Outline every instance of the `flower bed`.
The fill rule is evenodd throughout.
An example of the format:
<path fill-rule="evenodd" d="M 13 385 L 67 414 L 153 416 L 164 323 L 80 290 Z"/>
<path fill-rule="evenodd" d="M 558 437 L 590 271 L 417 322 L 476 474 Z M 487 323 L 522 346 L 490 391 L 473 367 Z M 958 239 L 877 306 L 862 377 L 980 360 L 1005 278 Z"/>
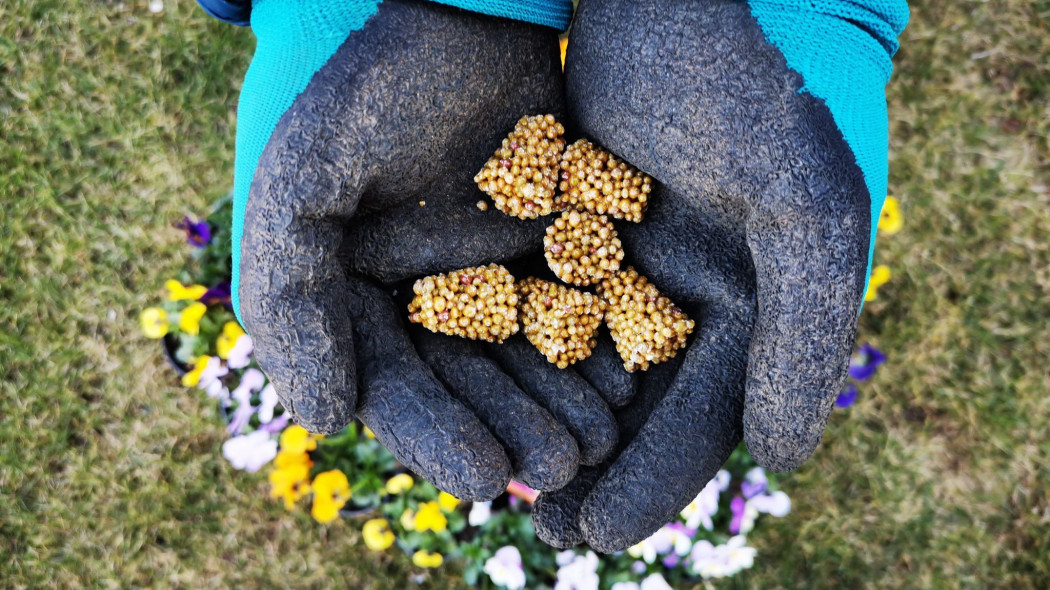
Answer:
<path fill-rule="evenodd" d="M 782 518 L 790 512 L 791 502 L 774 477 L 756 464 L 741 444 L 724 467 L 675 520 L 626 552 L 600 556 L 587 549 L 557 551 L 536 538 L 529 512 L 535 491 L 513 482 L 506 495 L 490 503 L 464 503 L 407 472 L 367 429 L 356 422 L 332 437 L 315 436 L 290 423 L 254 357 L 251 339 L 239 326 L 230 307 L 230 198 L 223 198 L 204 221 L 187 218 L 176 224 L 195 251 L 180 276 L 165 283 L 165 303 L 144 310 L 139 318 L 145 336 L 162 340 L 184 386 L 200 390 L 216 402 L 217 416 L 230 435 L 220 450 L 233 468 L 253 472 L 268 467 L 269 495 L 291 510 L 307 508 L 321 526 L 341 518 L 354 519 L 369 550 L 403 550 L 423 571 L 458 562 L 468 583 L 485 587 L 626 590 L 656 590 L 732 576 L 753 566 L 757 551 L 746 542 L 764 514 Z M 852 405 L 858 397 L 857 385 L 871 378 L 886 358 L 878 349 L 863 343 L 849 363 L 850 382 L 835 402 L 840 408 Z M 901 226 L 896 199 L 888 198 L 879 229 L 890 235 Z M 888 267 L 875 267 L 866 301 L 872 301 L 891 276 Z"/>

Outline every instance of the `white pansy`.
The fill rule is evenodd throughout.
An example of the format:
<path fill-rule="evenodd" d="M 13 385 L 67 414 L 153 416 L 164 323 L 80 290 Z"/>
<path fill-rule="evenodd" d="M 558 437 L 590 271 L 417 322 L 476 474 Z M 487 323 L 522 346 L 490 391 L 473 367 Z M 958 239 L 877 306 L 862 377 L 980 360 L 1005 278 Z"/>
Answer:
<path fill-rule="evenodd" d="M 666 580 L 664 579 L 662 575 L 658 573 L 654 573 L 643 580 L 639 590 L 673 590 Z"/>
<path fill-rule="evenodd" d="M 557 558 L 560 566 L 556 574 L 557 578 L 554 590 L 599 590 L 599 580 L 597 569 L 599 561 L 597 556 L 593 551 L 589 551 L 584 555 L 577 555 L 571 551 L 567 551 L 558 554 Z M 564 554 L 571 554 L 571 561 Z"/>
<path fill-rule="evenodd" d="M 707 530 L 713 530 L 712 516 L 717 513 L 720 494 L 728 488 L 731 477 L 728 471 L 720 470 L 715 476 L 686 508 L 682 510 L 681 516 L 686 519 L 686 527 L 697 530 L 701 525 Z"/>
<path fill-rule="evenodd" d="M 224 442 L 222 449 L 223 455 L 235 469 L 255 472 L 275 458 L 277 453 L 278 444 L 267 431 L 259 430 L 245 435 L 233 437 Z"/>
<path fill-rule="evenodd" d="M 491 517 L 491 502 L 474 502 L 468 515 L 468 523 L 472 526 L 480 526 L 486 523 Z"/>
<path fill-rule="evenodd" d="M 522 563 L 520 552 L 515 546 L 505 546 L 496 551 L 495 555 L 487 560 L 482 568 L 495 585 L 512 590 L 520 590 L 524 588 L 526 583 L 526 578 Z"/>

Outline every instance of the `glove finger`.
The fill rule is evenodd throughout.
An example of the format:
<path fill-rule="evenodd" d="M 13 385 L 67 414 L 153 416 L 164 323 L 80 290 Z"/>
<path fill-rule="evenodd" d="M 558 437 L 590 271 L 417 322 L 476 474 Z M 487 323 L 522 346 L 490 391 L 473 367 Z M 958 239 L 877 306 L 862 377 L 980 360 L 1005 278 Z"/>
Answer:
<path fill-rule="evenodd" d="M 559 369 L 549 361 L 520 334 L 508 339 L 501 344 L 488 346 L 488 352 L 525 392 L 568 430 L 578 444 L 581 465 L 596 465 L 608 456 L 614 448 L 617 438 L 617 429 L 614 416 L 598 392 L 584 379 L 571 369 Z"/>
<path fill-rule="evenodd" d="M 613 552 L 625 549 L 646 538 L 668 522 L 689 503 L 723 464 L 741 439 L 742 390 L 747 363 L 746 359 L 748 318 L 721 309 L 708 315 L 696 316 L 698 332 L 667 392 L 659 401 L 634 438 L 596 485 L 580 509 L 580 526 L 588 543 L 598 551 Z"/>
<path fill-rule="evenodd" d="M 637 389 L 637 375 L 626 371 L 623 366 L 623 362 L 607 329 L 603 326 L 599 331 L 596 347 L 588 358 L 576 363 L 573 367 L 577 373 L 585 379 L 596 389 L 611 408 L 620 408 L 626 406 L 633 398 Z"/>
<path fill-rule="evenodd" d="M 348 279 L 349 313 L 353 320 L 362 388 L 357 415 L 400 462 L 438 487 L 461 499 L 475 501 L 488 501 L 503 493 L 511 477 L 511 463 L 500 444 L 470 410 L 451 396 L 418 355 L 402 325 L 395 304 L 381 289 L 356 279 Z"/>
<path fill-rule="evenodd" d="M 523 220 L 500 213 L 493 207 L 481 212 L 476 205 L 479 200 L 488 201 L 488 196 L 473 188 L 469 177 L 466 183 L 457 181 L 450 176 L 444 180 L 446 186 L 424 197 L 427 204 L 423 208 L 415 202 L 370 215 L 356 217 L 349 224 L 345 250 L 350 272 L 388 283 L 466 267 L 492 263 L 505 263 L 531 252 L 539 252 L 548 219 Z"/>
<path fill-rule="evenodd" d="M 747 242 L 753 255 L 757 283 L 758 315 L 751 343 L 744 414 L 744 432 L 749 451 L 761 465 L 776 472 L 793 470 L 806 460 L 818 446 L 836 398 L 843 385 L 856 333 L 856 326 L 865 287 L 870 225 L 869 201 L 863 179 L 827 111 L 823 128 L 828 136 L 811 139 L 816 145 L 829 147 L 797 157 L 797 176 L 771 184 L 754 207 L 747 223 Z"/>
<path fill-rule="evenodd" d="M 516 479 L 538 490 L 547 490 L 561 488 L 575 475 L 581 458 L 577 443 L 562 424 L 521 390 L 510 377 L 503 372 L 497 364 L 486 356 L 479 345 L 462 339 L 439 335 L 423 330 L 414 331 L 421 355 L 450 391 L 480 419 L 500 442 L 510 459 Z"/>
<path fill-rule="evenodd" d="M 560 489 L 539 494 L 533 506 L 531 515 L 536 534 L 544 543 L 559 549 L 566 549 L 582 544 L 585 539 L 579 523 L 579 510 L 594 485 L 607 469 L 608 465 L 604 464 L 597 466 L 582 466 L 575 477 L 566 485 Z"/>
<path fill-rule="evenodd" d="M 615 460 L 617 454 L 630 443 L 667 390 L 681 364 L 681 356 L 654 368 L 638 377 L 640 394 L 630 404 L 615 413 L 619 429 L 618 449 L 603 464 L 592 467 L 582 467 L 576 477 L 566 486 L 558 490 L 540 494 L 535 502 L 532 513 L 533 524 L 539 538 L 549 545 L 563 549 L 578 545 L 586 541 L 579 519 L 581 507 L 599 479 L 606 473 Z"/>

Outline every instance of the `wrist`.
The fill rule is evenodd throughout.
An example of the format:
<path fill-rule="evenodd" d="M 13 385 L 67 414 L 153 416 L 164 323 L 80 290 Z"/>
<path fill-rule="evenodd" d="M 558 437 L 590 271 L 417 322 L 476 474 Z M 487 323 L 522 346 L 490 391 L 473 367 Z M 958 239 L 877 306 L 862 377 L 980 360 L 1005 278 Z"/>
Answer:
<path fill-rule="evenodd" d="M 273 44 L 330 39 L 344 40 L 352 31 L 360 29 L 368 18 L 375 14 L 380 0 L 252 0 L 251 26 L 260 43 Z"/>

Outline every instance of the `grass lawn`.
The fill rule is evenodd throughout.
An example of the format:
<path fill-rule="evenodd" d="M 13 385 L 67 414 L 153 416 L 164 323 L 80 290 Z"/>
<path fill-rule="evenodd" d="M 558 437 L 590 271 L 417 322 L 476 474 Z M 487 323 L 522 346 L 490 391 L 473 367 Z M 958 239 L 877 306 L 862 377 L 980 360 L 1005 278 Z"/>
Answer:
<path fill-rule="evenodd" d="M 254 42 L 250 32 L 211 21 L 191 0 L 166 0 L 161 14 L 150 13 L 146 1 L 1 0 L 0 16 L 0 587 L 335 586 L 361 588 L 404 588 L 415 570 L 402 556 L 371 554 L 360 545 L 354 522 L 341 522 L 327 529 L 266 499 L 266 476 L 235 473 L 218 452 L 224 436 L 208 399 L 179 388 L 155 344 L 138 335 L 137 313 L 158 298 L 161 282 L 182 265 L 186 251 L 171 222 L 200 211 L 231 185 L 236 97 Z M 1047 588 L 1050 578 L 1050 232 L 1050 2 L 1014 0 L 914 2 L 889 92 L 892 143 L 890 187 L 905 211 L 905 231 L 881 242 L 876 262 L 891 265 L 895 277 L 865 309 L 861 333 L 891 357 L 855 407 L 835 414 L 822 448 L 784 486 L 795 502 L 789 518 L 765 520 L 752 540 L 760 551 L 755 567 L 725 587 Z M 460 587 L 454 571 L 434 574 L 421 587 Z"/>

